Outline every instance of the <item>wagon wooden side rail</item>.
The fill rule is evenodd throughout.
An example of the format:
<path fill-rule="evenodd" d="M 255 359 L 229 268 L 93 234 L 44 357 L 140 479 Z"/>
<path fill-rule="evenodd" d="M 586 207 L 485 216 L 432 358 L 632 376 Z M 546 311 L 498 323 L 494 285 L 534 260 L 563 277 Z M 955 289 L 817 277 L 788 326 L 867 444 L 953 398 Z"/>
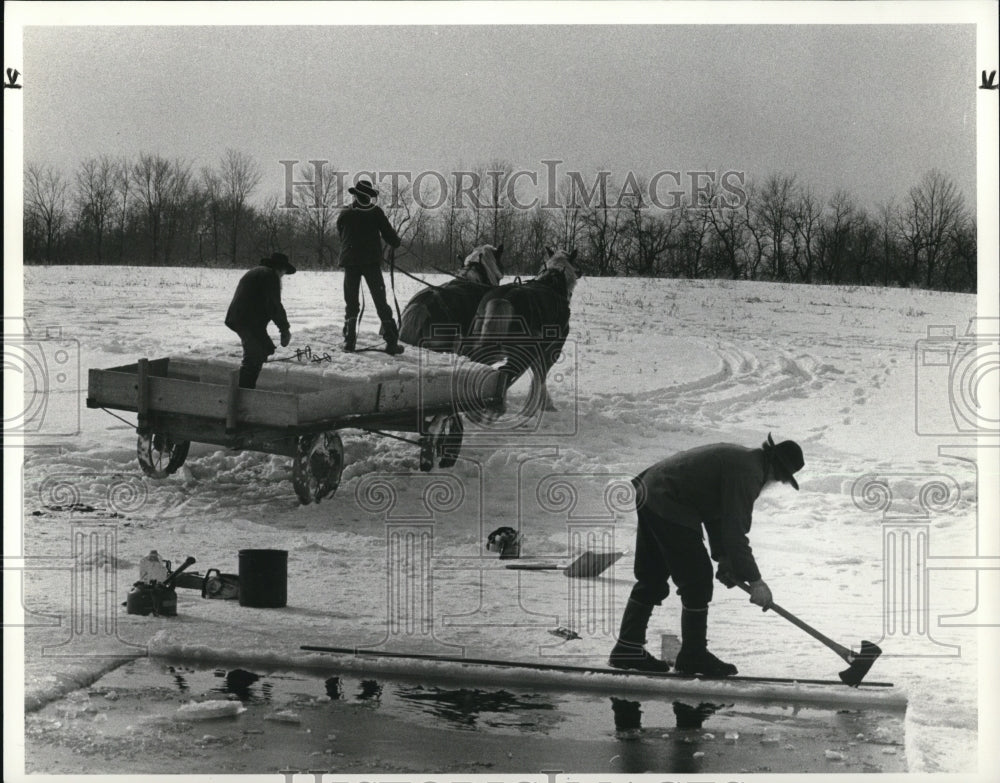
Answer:
<path fill-rule="evenodd" d="M 273 368 L 268 382 L 281 388 L 239 388 L 239 366 L 216 362 L 208 364 L 181 358 L 161 358 L 105 369 L 89 369 L 87 407 L 133 412 L 137 414 L 137 457 L 141 469 L 152 478 L 166 478 L 183 465 L 192 442 L 288 456 L 293 458 L 293 485 L 302 503 L 318 502 L 336 491 L 344 466 L 344 449 L 338 430 L 353 429 L 418 433 L 422 470 L 452 467 L 459 456 L 462 439 L 461 413 L 490 408 L 503 399 L 502 377 L 491 368 L 467 362 L 459 378 L 450 373 L 427 374 L 376 381 L 339 379 L 334 383 L 320 373 L 300 373 L 292 379 L 276 377 L 284 369 Z"/>

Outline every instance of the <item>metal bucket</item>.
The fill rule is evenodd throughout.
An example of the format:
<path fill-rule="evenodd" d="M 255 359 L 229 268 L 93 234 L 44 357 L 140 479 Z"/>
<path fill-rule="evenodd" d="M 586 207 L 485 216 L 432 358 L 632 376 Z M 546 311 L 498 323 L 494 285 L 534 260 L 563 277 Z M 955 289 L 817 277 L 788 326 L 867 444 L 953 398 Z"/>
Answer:
<path fill-rule="evenodd" d="M 239 602 L 241 606 L 265 608 L 277 608 L 287 606 L 287 551 L 270 549 L 245 549 L 239 551 Z"/>

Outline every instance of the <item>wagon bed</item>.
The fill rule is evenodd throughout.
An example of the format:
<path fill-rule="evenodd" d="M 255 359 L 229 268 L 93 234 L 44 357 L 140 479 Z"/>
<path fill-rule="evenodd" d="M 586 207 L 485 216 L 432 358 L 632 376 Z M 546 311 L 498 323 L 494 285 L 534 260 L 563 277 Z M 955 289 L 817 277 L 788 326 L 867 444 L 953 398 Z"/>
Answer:
<path fill-rule="evenodd" d="M 337 431 L 344 429 L 419 433 L 422 470 L 454 465 L 461 447 L 463 426 L 460 414 L 490 409 L 501 401 L 503 384 L 500 374 L 488 366 L 465 360 L 446 361 L 436 354 L 432 360 L 378 365 L 365 377 L 352 376 L 335 362 L 273 361 L 266 364 L 254 390 L 238 387 L 239 361 L 226 357 L 180 356 L 141 360 L 131 365 L 89 370 L 87 407 L 135 412 L 138 416 L 138 461 L 147 476 L 163 478 L 175 472 L 185 461 L 191 441 L 233 448 L 293 457 L 293 485 L 302 503 L 317 502 L 336 491 L 343 468 L 343 445 Z"/>

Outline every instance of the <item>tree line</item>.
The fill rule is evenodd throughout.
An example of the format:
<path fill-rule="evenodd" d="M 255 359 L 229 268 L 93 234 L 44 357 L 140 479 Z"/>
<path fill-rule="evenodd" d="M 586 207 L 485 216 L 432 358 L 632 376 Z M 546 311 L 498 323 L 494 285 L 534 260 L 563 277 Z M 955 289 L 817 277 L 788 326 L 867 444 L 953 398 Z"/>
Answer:
<path fill-rule="evenodd" d="M 930 170 L 903 196 L 867 209 L 844 189 L 822 197 L 792 174 L 778 173 L 742 185 L 743 198 L 734 200 L 713 182 L 673 209 L 656 208 L 638 187 L 625 196 L 611 177 L 594 176 L 590 191 L 574 192 L 571 181 L 561 182 L 559 205 L 523 207 L 508 184 L 515 171 L 511 165 L 496 161 L 471 172 L 461 192 L 450 192 L 431 210 L 406 187 L 379 200 L 404 242 L 396 261 L 401 268 L 415 271 L 448 270 L 477 244 L 503 242 L 507 274 L 534 274 L 547 246 L 576 246 L 587 275 L 712 278 L 814 283 L 911 286 L 954 291 L 976 291 L 977 247 L 975 218 L 952 179 L 938 170 Z M 339 249 L 334 221 L 346 195 L 331 163 L 301 174 L 293 191 L 252 202 L 262 178 L 260 166 L 247 154 L 229 149 L 215 165 L 195 170 L 191 162 L 143 153 L 133 161 L 103 155 L 83 161 L 71 177 L 47 165 L 29 162 L 24 173 L 24 262 L 31 264 L 110 264 L 244 267 L 278 249 L 288 254 L 301 269 L 326 269 L 335 266 Z"/>

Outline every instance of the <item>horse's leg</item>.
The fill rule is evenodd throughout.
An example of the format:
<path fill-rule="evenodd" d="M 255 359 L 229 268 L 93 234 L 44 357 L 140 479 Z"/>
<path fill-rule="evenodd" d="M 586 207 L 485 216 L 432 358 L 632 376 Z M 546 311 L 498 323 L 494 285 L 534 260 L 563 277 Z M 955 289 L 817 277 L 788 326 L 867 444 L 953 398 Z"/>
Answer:
<path fill-rule="evenodd" d="M 477 337 L 472 358 L 484 364 L 495 364 L 508 358 L 504 346 L 504 340 L 508 335 L 512 321 L 513 309 L 511 303 L 502 299 L 493 299 L 487 303 L 481 318 L 477 318 Z M 505 365 L 499 369 L 503 382 L 503 395 L 497 407 L 497 413 L 503 413 L 506 407 L 506 395 L 515 378 L 511 376 L 510 368 Z"/>

